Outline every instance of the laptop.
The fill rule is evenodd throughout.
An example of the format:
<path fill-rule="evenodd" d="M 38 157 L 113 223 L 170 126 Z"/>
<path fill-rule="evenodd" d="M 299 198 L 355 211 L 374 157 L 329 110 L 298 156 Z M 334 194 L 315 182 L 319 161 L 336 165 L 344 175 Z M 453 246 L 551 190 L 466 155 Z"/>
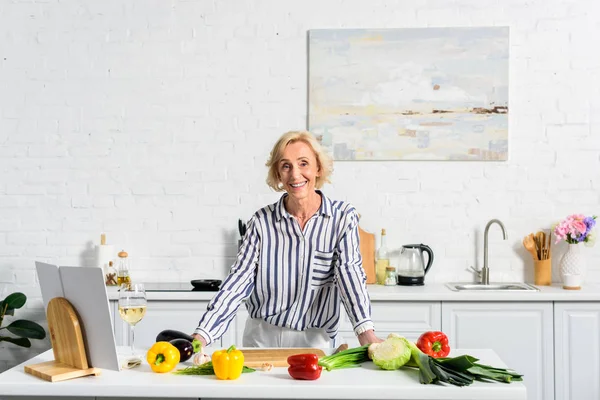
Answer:
<path fill-rule="evenodd" d="M 55 297 L 65 297 L 76 310 L 85 336 L 85 344 L 88 361 L 91 367 L 107 369 L 116 371 L 120 370 L 109 303 L 104 282 L 103 270 L 98 267 L 71 267 L 54 265 L 35 261 L 44 306 L 46 313 L 49 301 Z"/>

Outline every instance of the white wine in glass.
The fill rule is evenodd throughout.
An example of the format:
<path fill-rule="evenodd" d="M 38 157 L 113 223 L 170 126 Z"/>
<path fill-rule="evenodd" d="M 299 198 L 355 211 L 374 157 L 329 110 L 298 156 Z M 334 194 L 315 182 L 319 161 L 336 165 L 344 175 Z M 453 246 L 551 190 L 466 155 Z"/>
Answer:
<path fill-rule="evenodd" d="M 136 357 L 134 342 L 135 337 L 134 330 L 135 325 L 143 318 L 146 312 L 147 303 L 145 290 L 143 284 L 129 284 L 131 285 L 121 287 L 119 294 L 118 308 L 121 319 L 122 319 L 130 325 L 131 335 L 131 355 Z"/>
<path fill-rule="evenodd" d="M 120 306 L 119 311 L 121 318 L 126 322 L 133 326 L 139 322 L 144 316 L 146 311 L 146 306 L 133 306 L 129 307 L 125 306 Z"/>

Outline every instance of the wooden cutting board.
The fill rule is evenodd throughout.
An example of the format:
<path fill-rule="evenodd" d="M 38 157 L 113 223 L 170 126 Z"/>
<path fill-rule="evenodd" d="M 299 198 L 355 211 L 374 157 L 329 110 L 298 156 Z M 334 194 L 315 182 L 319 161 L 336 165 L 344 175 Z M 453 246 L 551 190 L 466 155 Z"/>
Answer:
<path fill-rule="evenodd" d="M 292 355 L 310 353 L 316 354 L 320 357 L 325 356 L 325 354 L 322 350 L 314 348 L 281 348 L 279 349 L 243 349 L 241 350 L 244 355 L 244 365 L 251 368 L 259 368 L 265 363 L 269 363 L 276 367 L 288 367 L 287 358 Z"/>
<path fill-rule="evenodd" d="M 376 284 L 375 256 L 375 235 L 362 230 L 359 225 L 358 229 L 359 230 L 360 242 L 360 250 L 363 264 L 363 268 L 365 271 L 367 279 L 367 284 Z"/>

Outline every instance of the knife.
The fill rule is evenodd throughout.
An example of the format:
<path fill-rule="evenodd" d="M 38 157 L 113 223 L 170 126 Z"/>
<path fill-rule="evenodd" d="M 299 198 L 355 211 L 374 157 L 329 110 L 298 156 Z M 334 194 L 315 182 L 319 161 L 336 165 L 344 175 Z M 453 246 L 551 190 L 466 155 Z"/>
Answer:
<path fill-rule="evenodd" d="M 333 354 L 336 354 L 342 351 L 348 350 L 349 347 L 348 344 L 344 343 L 339 346 L 338 347 L 334 352 Z"/>
<path fill-rule="evenodd" d="M 243 238 L 246 232 L 246 226 L 241 219 L 238 219 L 238 230 L 241 238 Z"/>

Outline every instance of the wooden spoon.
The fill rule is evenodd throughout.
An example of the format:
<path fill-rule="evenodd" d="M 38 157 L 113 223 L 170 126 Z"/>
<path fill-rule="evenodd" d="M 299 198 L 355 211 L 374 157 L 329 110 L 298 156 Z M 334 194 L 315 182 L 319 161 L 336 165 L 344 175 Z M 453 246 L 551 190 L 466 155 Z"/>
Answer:
<path fill-rule="evenodd" d="M 540 250 L 541 246 L 539 242 L 539 238 L 538 238 L 537 234 L 531 234 L 535 246 L 536 254 L 538 260 L 541 259 L 540 254 Z"/>
<path fill-rule="evenodd" d="M 539 260 L 538 253 L 537 255 L 536 245 L 533 234 L 529 234 L 523 238 L 523 245 L 532 256 L 534 260 Z"/>

